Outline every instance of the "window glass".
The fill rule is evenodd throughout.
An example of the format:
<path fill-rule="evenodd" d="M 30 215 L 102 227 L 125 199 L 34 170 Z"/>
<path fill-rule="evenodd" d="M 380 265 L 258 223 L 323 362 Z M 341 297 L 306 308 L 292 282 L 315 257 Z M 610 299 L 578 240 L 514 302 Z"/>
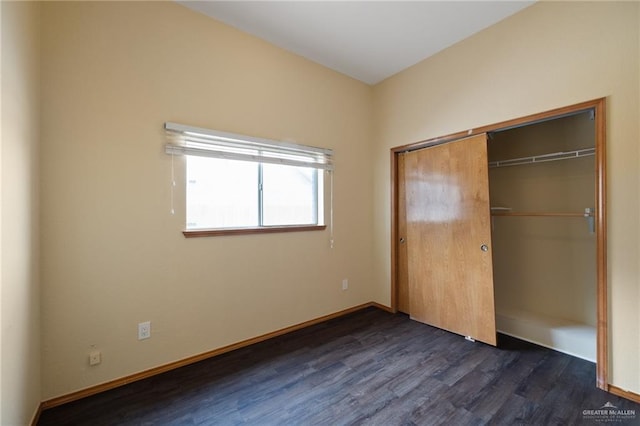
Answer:
<path fill-rule="evenodd" d="M 187 230 L 271 227 L 297 225 L 322 225 L 322 202 L 318 194 L 324 193 L 319 171 L 313 168 L 195 156 L 187 156 L 187 185 L 186 198 Z"/>
<path fill-rule="evenodd" d="M 259 225 L 258 163 L 194 156 L 187 156 L 187 229 L 202 229 L 248 227 Z"/>
<path fill-rule="evenodd" d="M 263 226 L 316 224 L 318 215 L 317 198 L 317 178 L 318 174 L 316 169 L 272 164 L 263 164 Z"/>

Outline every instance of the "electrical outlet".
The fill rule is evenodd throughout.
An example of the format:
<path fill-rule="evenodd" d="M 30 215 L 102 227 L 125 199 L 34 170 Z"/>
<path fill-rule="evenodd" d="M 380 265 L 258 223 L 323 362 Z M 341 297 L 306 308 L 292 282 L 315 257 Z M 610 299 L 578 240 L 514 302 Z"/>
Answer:
<path fill-rule="evenodd" d="M 97 365 L 101 363 L 101 352 L 99 351 L 93 351 L 89 353 L 89 366 L 93 366 Z"/>
<path fill-rule="evenodd" d="M 151 322 L 149 321 L 145 321 L 147 322 L 142 322 L 138 324 L 138 340 L 140 340 L 147 339 L 151 337 Z"/>
<path fill-rule="evenodd" d="M 342 280 L 342 289 L 343 291 L 348 289 L 348 278 L 347 280 L 346 278 Z"/>

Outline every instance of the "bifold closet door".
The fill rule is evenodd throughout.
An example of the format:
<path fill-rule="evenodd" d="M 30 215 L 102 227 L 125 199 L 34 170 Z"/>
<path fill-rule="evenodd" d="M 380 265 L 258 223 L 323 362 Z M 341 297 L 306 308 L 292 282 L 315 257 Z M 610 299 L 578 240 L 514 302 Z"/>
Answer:
<path fill-rule="evenodd" d="M 496 346 L 496 336 L 491 244 L 491 238 L 486 135 L 479 135 L 470 138 L 404 153 L 404 182 L 406 226 L 406 244 L 409 296 L 409 313 L 412 319 Z"/>

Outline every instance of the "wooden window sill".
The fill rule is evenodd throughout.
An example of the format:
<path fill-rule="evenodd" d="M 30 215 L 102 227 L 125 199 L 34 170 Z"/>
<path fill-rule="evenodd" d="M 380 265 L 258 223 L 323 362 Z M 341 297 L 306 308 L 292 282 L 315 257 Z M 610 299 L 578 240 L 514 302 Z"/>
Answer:
<path fill-rule="evenodd" d="M 326 225 L 291 225 L 289 226 L 252 227 L 242 228 L 208 229 L 188 230 L 184 230 L 183 234 L 186 238 L 207 237 L 237 235 L 264 234 L 269 233 L 296 232 L 311 231 L 320 231 L 326 229 Z"/>

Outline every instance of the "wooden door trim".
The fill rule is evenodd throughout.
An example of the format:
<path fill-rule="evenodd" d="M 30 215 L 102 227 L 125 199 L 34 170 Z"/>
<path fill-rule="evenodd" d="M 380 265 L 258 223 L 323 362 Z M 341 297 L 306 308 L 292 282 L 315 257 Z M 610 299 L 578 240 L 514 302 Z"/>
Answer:
<path fill-rule="evenodd" d="M 608 368 L 609 363 L 608 356 L 609 352 L 608 337 L 608 312 L 607 255 L 606 184 L 606 105 L 605 98 L 600 98 L 594 107 L 596 132 L 595 138 L 596 152 L 596 228 L 597 232 L 596 236 L 597 298 L 597 322 L 596 375 L 597 387 L 604 390 L 608 390 Z"/>
<path fill-rule="evenodd" d="M 596 209 L 595 218 L 597 226 L 596 235 L 596 248 L 597 282 L 596 286 L 597 310 L 596 387 L 608 391 L 609 350 L 608 337 L 607 233 L 606 222 L 606 97 L 584 102 L 481 127 L 391 148 L 390 153 L 391 168 L 390 172 L 391 184 L 391 293 L 391 311 L 397 312 L 397 269 L 398 232 L 397 228 L 398 214 L 397 184 L 398 180 L 397 163 L 398 154 L 481 134 L 504 130 L 534 124 L 538 122 L 559 118 L 590 110 L 594 111 L 595 130 L 596 166 L 596 180 L 595 185 Z"/>

